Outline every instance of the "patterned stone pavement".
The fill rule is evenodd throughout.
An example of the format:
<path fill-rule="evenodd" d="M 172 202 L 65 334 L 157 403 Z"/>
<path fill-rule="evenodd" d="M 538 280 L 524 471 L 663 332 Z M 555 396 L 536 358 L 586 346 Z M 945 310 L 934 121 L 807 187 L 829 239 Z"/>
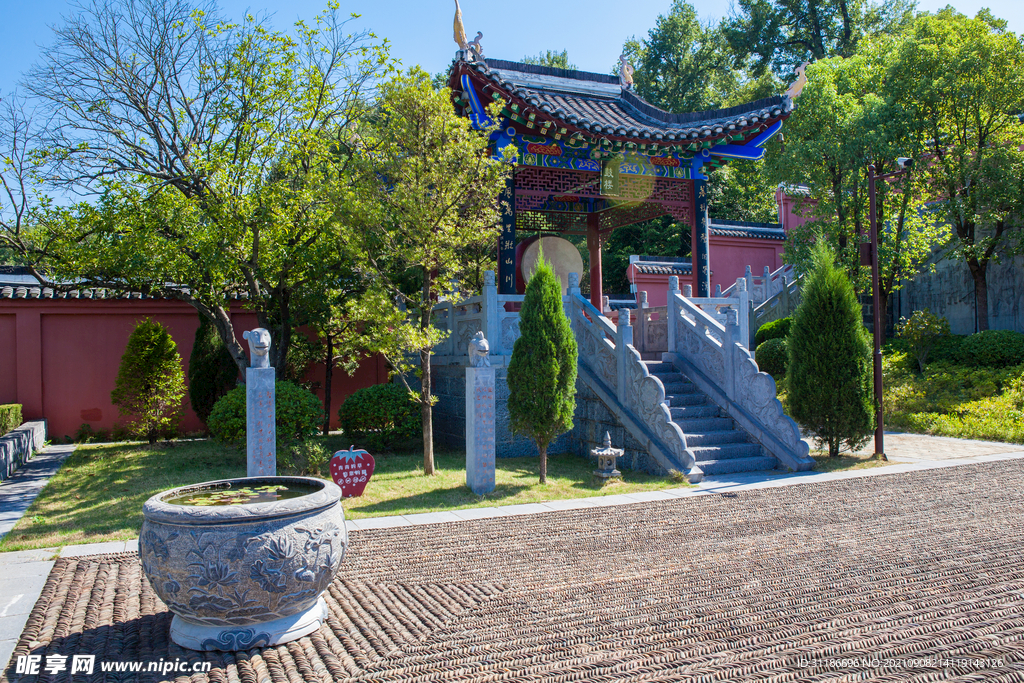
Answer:
<path fill-rule="evenodd" d="M 351 553 L 327 595 L 331 617 L 319 632 L 287 645 L 233 654 L 187 653 L 166 640 L 169 616 L 141 575 L 137 557 L 127 553 L 58 559 L 14 654 L 96 654 L 99 661 L 156 661 L 209 662 L 213 670 L 180 681 L 543 681 L 1024 681 L 1024 459 L 960 465 L 693 496 L 628 505 L 361 531 L 353 536 Z M 47 677 L 19 676 L 8 669 L 10 680 L 51 680 Z"/>

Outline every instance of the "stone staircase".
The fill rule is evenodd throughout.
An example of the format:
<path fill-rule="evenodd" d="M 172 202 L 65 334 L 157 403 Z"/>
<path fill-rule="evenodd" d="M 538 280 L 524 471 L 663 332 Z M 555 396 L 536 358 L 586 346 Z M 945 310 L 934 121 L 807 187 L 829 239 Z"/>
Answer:
<path fill-rule="evenodd" d="M 687 446 L 692 450 L 697 464 L 706 475 L 717 475 L 733 473 L 776 469 L 779 463 L 775 457 L 766 454 L 760 445 L 751 441 L 747 433 L 739 429 L 732 418 L 724 417 L 722 409 L 712 401 L 670 363 L 652 360 L 643 360 L 649 373 L 661 381 L 665 389 L 665 403 L 669 408 L 673 422 L 678 425 L 685 435 Z"/>

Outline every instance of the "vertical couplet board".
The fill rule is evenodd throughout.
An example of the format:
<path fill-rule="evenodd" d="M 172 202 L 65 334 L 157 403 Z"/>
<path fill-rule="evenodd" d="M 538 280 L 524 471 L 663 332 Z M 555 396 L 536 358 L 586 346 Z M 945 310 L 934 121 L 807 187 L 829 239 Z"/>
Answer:
<path fill-rule="evenodd" d="M 515 185 L 514 174 L 509 175 L 505 188 L 499 196 L 501 216 L 501 232 L 499 237 L 498 254 L 498 294 L 516 294 L 515 236 L 516 230 Z"/>
<path fill-rule="evenodd" d="M 246 415 L 247 437 L 247 476 L 276 476 L 276 447 L 275 368 L 258 368 L 248 367 L 246 371 Z"/>
<path fill-rule="evenodd" d="M 495 488 L 495 371 L 493 367 L 467 367 L 466 386 L 466 469 L 467 485 L 477 496 L 492 492 Z"/>
<path fill-rule="evenodd" d="M 692 267 L 696 285 L 694 294 L 698 297 L 711 297 L 710 288 L 709 242 L 709 221 L 707 212 L 708 204 L 706 181 L 702 179 L 695 179 L 693 188 L 694 194 L 694 210 L 695 240 L 693 240 L 693 252 L 691 258 Z"/>

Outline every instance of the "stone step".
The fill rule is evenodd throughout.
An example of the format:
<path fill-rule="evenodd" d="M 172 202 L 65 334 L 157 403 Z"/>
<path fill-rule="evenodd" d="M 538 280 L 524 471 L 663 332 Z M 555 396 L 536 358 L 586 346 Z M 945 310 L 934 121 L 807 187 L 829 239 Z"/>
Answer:
<path fill-rule="evenodd" d="M 678 372 L 673 364 L 668 362 L 658 361 L 653 361 L 641 360 L 647 368 L 649 373 L 654 374 L 665 372 Z"/>
<path fill-rule="evenodd" d="M 716 405 L 707 403 L 695 405 L 685 405 L 678 407 L 671 407 L 670 411 L 673 421 L 680 419 L 708 418 L 719 417 L 721 413 L 720 407 Z"/>
<path fill-rule="evenodd" d="M 704 395 L 695 385 L 689 382 L 667 383 L 669 384 L 663 383 L 666 395 L 671 395 L 692 394 L 697 393 L 704 397 Z"/>
<path fill-rule="evenodd" d="M 735 427 L 734 421 L 730 418 L 714 417 L 709 418 L 683 419 L 672 419 L 682 430 L 684 434 L 695 433 L 703 433 L 719 431 L 733 431 Z"/>
<path fill-rule="evenodd" d="M 698 463 L 707 461 L 758 457 L 762 455 L 761 447 L 757 444 L 749 443 L 734 443 L 703 446 L 690 447 Z"/>
<path fill-rule="evenodd" d="M 690 393 L 666 395 L 666 402 L 671 407 L 675 407 L 691 405 L 699 405 L 707 403 L 707 397 L 699 392 Z"/>
<path fill-rule="evenodd" d="M 652 376 L 656 377 L 664 384 L 670 384 L 689 383 L 687 379 L 680 373 L 676 372 L 670 372 L 662 373 L 650 373 Z"/>
<path fill-rule="evenodd" d="M 687 445 L 690 447 L 709 446 L 714 445 L 740 443 L 748 443 L 748 436 L 743 432 L 739 430 L 733 430 L 729 431 L 716 431 L 700 433 L 685 433 Z"/>
<path fill-rule="evenodd" d="M 740 458 L 700 462 L 699 466 L 706 476 L 722 475 L 743 472 L 751 472 L 777 469 L 777 460 L 773 457 L 762 456 L 758 457 Z"/>

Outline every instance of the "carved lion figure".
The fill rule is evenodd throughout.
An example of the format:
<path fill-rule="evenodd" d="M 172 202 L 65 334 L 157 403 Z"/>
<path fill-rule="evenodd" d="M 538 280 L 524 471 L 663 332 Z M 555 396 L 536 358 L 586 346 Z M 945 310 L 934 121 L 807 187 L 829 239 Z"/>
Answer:
<path fill-rule="evenodd" d="M 469 353 L 470 365 L 473 367 L 490 367 L 489 354 L 489 345 L 487 341 L 484 337 L 483 331 L 478 331 L 469 342 Z"/>

